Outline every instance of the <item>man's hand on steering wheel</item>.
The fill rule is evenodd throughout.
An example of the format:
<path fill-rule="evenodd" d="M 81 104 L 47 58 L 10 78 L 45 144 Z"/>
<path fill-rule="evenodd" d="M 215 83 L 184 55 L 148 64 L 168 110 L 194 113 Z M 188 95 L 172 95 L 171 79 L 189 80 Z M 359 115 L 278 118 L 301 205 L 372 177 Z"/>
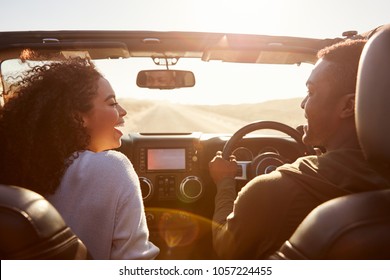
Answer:
<path fill-rule="evenodd" d="M 222 152 L 218 150 L 215 157 L 210 161 L 209 166 L 209 171 L 212 178 L 215 184 L 218 185 L 222 180 L 226 178 L 230 178 L 234 179 L 237 173 L 237 166 L 236 159 L 234 155 L 231 155 L 228 160 L 222 158 Z"/>
<path fill-rule="evenodd" d="M 295 140 L 302 156 L 316 153 L 313 148 L 305 145 L 302 141 L 302 134 L 297 130 L 282 123 L 271 121 L 255 121 L 241 128 L 233 134 L 231 138 L 225 143 L 221 157 L 227 162 L 229 162 L 229 158 L 237 144 L 247 134 L 254 131 L 264 129 L 271 129 L 283 132 Z M 264 153 L 257 156 L 251 161 L 240 161 L 236 162 L 241 170 L 240 177 L 235 178 L 241 180 L 248 181 L 259 175 L 268 173 L 272 171 L 277 167 L 287 162 L 281 155 L 274 153 Z M 224 174 L 221 170 L 218 174 L 211 174 L 215 182 L 216 178 L 219 182 Z M 232 176 L 230 172 L 228 176 Z"/>

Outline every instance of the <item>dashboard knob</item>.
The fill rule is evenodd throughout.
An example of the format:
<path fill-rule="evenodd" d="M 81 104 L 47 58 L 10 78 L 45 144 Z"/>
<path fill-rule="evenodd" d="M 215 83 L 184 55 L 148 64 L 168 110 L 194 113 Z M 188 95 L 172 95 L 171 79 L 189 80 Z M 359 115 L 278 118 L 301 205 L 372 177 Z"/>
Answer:
<path fill-rule="evenodd" d="M 180 195 L 179 197 L 182 201 L 187 202 L 194 202 L 196 201 L 202 196 L 203 192 L 203 186 L 201 181 L 199 177 L 195 176 L 189 176 L 185 178 L 181 181 L 180 188 Z"/>
<path fill-rule="evenodd" d="M 151 199 L 151 198 L 153 194 L 153 190 L 154 190 L 152 182 L 148 178 L 142 177 L 140 177 L 139 180 L 140 180 L 140 184 L 142 195 L 143 201 L 147 201 L 147 200 Z"/>

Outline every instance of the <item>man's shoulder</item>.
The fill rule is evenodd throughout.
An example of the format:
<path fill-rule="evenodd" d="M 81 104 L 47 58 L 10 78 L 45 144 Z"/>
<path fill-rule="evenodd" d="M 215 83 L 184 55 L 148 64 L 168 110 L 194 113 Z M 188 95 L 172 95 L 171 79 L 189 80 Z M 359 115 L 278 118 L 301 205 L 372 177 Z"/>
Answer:
<path fill-rule="evenodd" d="M 279 167 L 274 171 L 268 174 L 260 175 L 255 178 L 248 184 L 252 191 L 257 192 L 285 193 L 289 189 L 296 191 L 305 185 L 318 183 L 321 179 L 318 171 L 319 165 L 317 156 L 305 156 L 297 159 L 291 163 L 287 163 Z"/>
<path fill-rule="evenodd" d="M 278 193 L 282 188 L 285 193 L 286 189 L 293 188 L 296 182 L 293 177 L 289 176 L 285 176 L 285 173 L 278 170 L 276 170 L 268 174 L 260 175 L 252 179 L 241 191 L 249 191 L 250 194 L 253 195 L 261 193 Z"/>
<path fill-rule="evenodd" d="M 314 155 L 309 155 L 311 156 L 306 156 L 298 158 L 293 162 L 291 163 L 287 163 L 283 165 L 278 167 L 277 170 L 278 171 L 282 173 L 290 173 L 294 174 L 301 175 L 308 172 L 310 173 L 314 172 L 318 169 L 319 161 L 319 157 Z"/>

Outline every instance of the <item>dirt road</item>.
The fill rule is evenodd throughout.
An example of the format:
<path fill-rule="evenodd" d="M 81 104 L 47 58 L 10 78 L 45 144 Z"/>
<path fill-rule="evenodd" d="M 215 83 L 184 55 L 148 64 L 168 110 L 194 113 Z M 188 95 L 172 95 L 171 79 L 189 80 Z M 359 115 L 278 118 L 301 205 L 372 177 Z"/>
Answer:
<path fill-rule="evenodd" d="M 194 131 L 207 133 L 234 132 L 247 123 L 245 121 L 225 116 L 209 111 L 201 110 L 188 105 L 171 105 L 167 103 L 159 103 L 161 104 L 154 105 L 145 110 L 133 114 L 129 110 L 126 120 L 126 130 L 136 132 L 173 132 L 177 133 L 182 132 L 194 132 Z"/>

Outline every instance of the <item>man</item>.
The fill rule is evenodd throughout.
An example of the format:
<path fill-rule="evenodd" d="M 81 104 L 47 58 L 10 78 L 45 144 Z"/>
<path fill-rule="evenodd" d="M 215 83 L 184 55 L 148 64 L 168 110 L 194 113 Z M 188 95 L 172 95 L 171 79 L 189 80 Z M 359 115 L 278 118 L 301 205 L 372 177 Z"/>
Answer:
<path fill-rule="evenodd" d="M 167 70 L 165 71 L 153 71 L 148 73 L 147 78 L 148 85 L 151 87 L 158 88 L 174 88 L 175 86 L 175 73 L 176 72 Z"/>
<path fill-rule="evenodd" d="M 375 172 L 364 160 L 357 138 L 354 117 L 356 79 L 359 60 L 365 40 L 349 40 L 321 50 L 318 54 L 318 60 L 307 82 L 308 93 L 301 105 L 305 112 L 307 123 L 304 127 L 303 141 L 306 145 L 321 146 L 327 150 L 323 155 L 301 157 L 291 164 L 285 164 L 272 173 L 256 177 L 243 187 L 236 198 L 235 184 L 236 164 L 234 157 L 229 161 L 222 159 L 220 151 L 210 163 L 210 173 L 217 186 L 217 190 L 213 231 L 214 247 L 220 258 L 243 259 L 266 258 L 280 247 L 292 234 L 300 223 L 310 211 L 327 200 L 347 194 L 390 187 L 390 183 Z"/>

